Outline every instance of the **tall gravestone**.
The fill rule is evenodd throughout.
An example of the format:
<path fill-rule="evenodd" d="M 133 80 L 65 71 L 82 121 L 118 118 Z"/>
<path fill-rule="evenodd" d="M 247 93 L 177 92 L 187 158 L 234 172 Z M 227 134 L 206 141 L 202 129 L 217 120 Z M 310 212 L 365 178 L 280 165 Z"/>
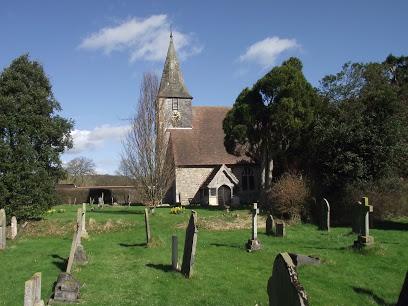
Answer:
<path fill-rule="evenodd" d="M 41 274 L 42 273 L 38 272 L 33 275 L 31 279 L 25 282 L 24 302 L 24 306 L 43 306 L 44 302 L 41 298 Z"/>
<path fill-rule="evenodd" d="M 6 249 L 6 214 L 4 209 L 0 209 L 0 250 L 2 250 Z"/>
<path fill-rule="evenodd" d="M 330 231 L 330 206 L 328 201 L 326 200 L 328 199 L 323 198 L 320 209 L 320 230 L 329 231 Z"/>
<path fill-rule="evenodd" d="M 190 217 L 186 232 L 184 248 L 182 265 L 181 269 L 181 273 L 185 275 L 188 279 L 192 276 L 194 263 L 195 263 L 195 259 L 197 239 L 198 230 L 197 229 L 197 213 L 193 210 Z"/>
<path fill-rule="evenodd" d="M 284 252 L 277 255 L 274 262 L 273 267 L 272 276 L 268 279 L 267 290 L 269 298 L 269 306 L 281 306 L 285 305 L 296 306 L 304 306 L 309 305 L 308 297 L 303 287 L 299 282 L 296 267 L 291 257 L 288 253 Z"/>
<path fill-rule="evenodd" d="M 359 208 L 357 212 L 358 228 L 359 234 L 356 241 L 354 243 L 354 247 L 359 248 L 369 246 L 373 244 L 374 242 L 374 237 L 370 236 L 369 233 L 369 213 L 374 211 L 373 210 L 373 206 L 369 205 L 367 197 L 363 197 L 360 205 L 358 205 Z"/>
<path fill-rule="evenodd" d="M 17 226 L 18 226 L 16 217 L 14 215 L 11 219 L 11 238 L 13 241 L 16 237 L 18 232 L 17 233 L 18 229 Z"/>
<path fill-rule="evenodd" d="M 175 235 L 173 235 L 172 238 L 172 268 L 174 271 L 178 271 L 179 270 L 178 255 L 178 237 Z"/>
<path fill-rule="evenodd" d="M 257 203 L 253 203 L 252 216 L 252 232 L 251 239 L 248 240 L 246 244 L 246 248 L 248 252 L 259 250 L 261 249 L 261 244 L 257 237 L 257 219 L 259 211 L 258 206 L 257 208 Z"/>
<path fill-rule="evenodd" d="M 269 235 L 275 235 L 275 231 L 276 227 L 274 219 L 272 215 L 268 215 L 267 219 L 266 220 L 266 234 Z"/>
<path fill-rule="evenodd" d="M 78 208 L 77 212 L 77 216 L 76 229 L 75 229 L 69 257 L 67 266 L 66 273 L 71 273 L 71 271 L 74 261 L 75 255 L 77 248 L 81 243 L 82 220 L 82 209 Z"/>
<path fill-rule="evenodd" d="M 86 203 L 83 203 L 82 211 L 81 216 L 81 222 L 82 226 L 81 233 L 81 238 L 88 239 L 89 237 L 89 236 L 86 230 Z"/>
<path fill-rule="evenodd" d="M 146 239 L 146 244 L 152 243 L 151 242 L 151 233 L 150 229 L 149 214 L 148 208 L 145 208 L 144 212 L 145 214 L 145 223 Z"/>

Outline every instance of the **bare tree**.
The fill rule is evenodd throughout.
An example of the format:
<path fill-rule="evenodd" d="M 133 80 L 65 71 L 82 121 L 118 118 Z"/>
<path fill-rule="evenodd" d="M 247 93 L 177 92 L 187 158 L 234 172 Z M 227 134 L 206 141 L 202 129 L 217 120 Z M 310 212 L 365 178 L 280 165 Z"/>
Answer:
<path fill-rule="evenodd" d="M 167 144 L 168 138 L 165 131 L 163 122 L 158 120 L 162 107 L 159 103 L 157 97 L 159 85 L 158 79 L 156 75 L 151 73 L 145 73 L 141 84 L 137 111 L 131 122 L 131 128 L 123 143 L 124 150 L 121 163 L 126 170 L 121 172 L 127 173 L 136 183 L 142 191 L 145 200 L 145 204 L 154 208 L 161 202 L 171 182 L 174 167 L 167 155 Z"/>
<path fill-rule="evenodd" d="M 65 169 L 67 172 L 69 176 L 68 180 L 75 184 L 78 184 L 83 185 L 85 180 L 86 175 L 92 175 L 96 174 L 95 167 L 95 163 L 90 159 L 86 157 L 81 156 L 73 159 L 66 164 Z"/>

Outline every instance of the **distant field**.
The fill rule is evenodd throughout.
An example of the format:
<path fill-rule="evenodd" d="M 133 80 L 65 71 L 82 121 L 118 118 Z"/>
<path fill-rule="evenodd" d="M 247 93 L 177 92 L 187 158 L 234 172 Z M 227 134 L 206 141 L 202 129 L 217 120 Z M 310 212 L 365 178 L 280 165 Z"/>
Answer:
<path fill-rule="evenodd" d="M 269 237 L 264 234 L 263 219 L 259 237 L 264 249 L 254 253 L 247 253 L 243 246 L 250 236 L 250 229 L 239 229 L 249 225 L 249 211 L 241 210 L 228 213 L 198 209 L 199 228 L 196 263 L 192 279 L 186 279 L 180 274 L 171 271 L 171 234 L 177 234 L 179 238 L 179 256 L 182 257 L 185 229 L 190 213 L 189 209 L 180 215 L 171 215 L 168 208 L 159 208 L 150 219 L 154 239 L 152 247 L 145 247 L 143 207 L 107 207 L 101 210 L 87 211 L 87 219 L 92 218 L 97 222 L 91 227 L 87 227 L 90 239 L 82 242 L 90 258 L 88 266 L 74 269 L 74 276 L 82 283 L 80 305 L 268 305 L 268 298 L 266 288 L 272 269 L 273 260 L 278 253 L 284 251 L 319 256 L 324 263 L 319 266 L 303 266 L 299 268 L 300 280 L 309 296 L 312 305 L 389 305 L 396 302 L 408 267 L 408 219 L 386 223 L 381 229 L 374 229 L 370 232 L 375 238 L 376 246 L 367 252 L 356 252 L 349 248 L 355 239 L 349 228 L 335 228 L 329 233 L 318 231 L 314 225 L 300 225 L 288 226 L 286 238 Z M 45 300 L 51 295 L 52 286 L 61 270 L 65 268 L 64 260 L 69 254 L 77 206 L 57 206 L 66 212 L 48 215 L 44 221 L 30 223 L 15 242 L 8 240 L 7 250 L 0 253 L 0 305 L 22 305 L 25 281 L 35 272 L 43 272 L 42 293 Z"/>

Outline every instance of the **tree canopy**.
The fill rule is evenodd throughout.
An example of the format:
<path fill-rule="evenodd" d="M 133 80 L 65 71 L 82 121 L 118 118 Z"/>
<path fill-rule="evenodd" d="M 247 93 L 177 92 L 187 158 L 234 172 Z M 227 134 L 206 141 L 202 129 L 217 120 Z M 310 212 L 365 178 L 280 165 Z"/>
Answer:
<path fill-rule="evenodd" d="M 60 155 L 67 148 L 72 147 L 72 140 L 70 134 L 73 122 L 62 117 L 57 113 L 62 109 L 53 94 L 51 85 L 40 63 L 30 60 L 28 55 L 23 55 L 13 61 L 0 75 L 0 207 L 4 207 L 8 213 L 15 215 L 19 218 L 37 217 L 54 203 L 55 185 L 59 179 L 64 176 Z"/>
<path fill-rule="evenodd" d="M 96 174 L 95 165 L 94 161 L 92 159 L 82 156 L 73 159 L 68 162 L 64 167 L 68 175 L 68 180 L 75 184 L 78 184 L 83 185 L 87 176 Z"/>

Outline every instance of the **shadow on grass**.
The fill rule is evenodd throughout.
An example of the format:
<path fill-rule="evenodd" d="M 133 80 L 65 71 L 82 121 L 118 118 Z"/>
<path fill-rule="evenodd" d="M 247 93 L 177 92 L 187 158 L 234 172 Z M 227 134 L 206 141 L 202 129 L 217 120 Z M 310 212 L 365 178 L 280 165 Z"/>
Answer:
<path fill-rule="evenodd" d="M 392 306 L 396 304 L 391 303 L 387 303 L 384 299 L 375 294 L 372 290 L 367 289 L 358 287 L 352 287 L 353 289 L 356 293 L 370 296 L 377 304 L 377 305 L 388 306 Z"/>
<path fill-rule="evenodd" d="M 241 249 L 245 249 L 244 244 L 240 245 L 232 244 L 216 243 L 212 243 L 209 245 L 219 247 L 225 247 Z"/>
<path fill-rule="evenodd" d="M 326 250 L 340 250 L 342 251 L 347 250 L 351 250 L 352 248 L 352 246 L 335 247 L 326 247 L 310 246 L 303 246 L 303 248 L 309 249 Z"/>
<path fill-rule="evenodd" d="M 395 221 L 378 221 L 374 223 L 374 229 L 389 230 L 408 230 L 408 223 L 399 222 Z"/>
<path fill-rule="evenodd" d="M 90 213 L 105 214 L 117 214 L 121 215 L 130 214 L 138 215 L 140 214 L 144 214 L 144 212 L 143 211 L 139 211 L 121 210 L 108 210 L 98 209 L 96 210 L 90 211 Z"/>
<path fill-rule="evenodd" d="M 172 267 L 171 265 L 157 264 L 147 263 L 149 264 L 146 264 L 147 267 L 152 268 L 163 271 L 164 272 L 168 272 L 172 271 Z"/>
<path fill-rule="evenodd" d="M 53 261 L 53 264 L 62 272 L 66 270 L 67 263 L 67 259 L 60 256 L 56 254 L 52 254 L 51 257 L 58 260 L 59 261 Z"/>
<path fill-rule="evenodd" d="M 125 247 L 145 247 L 148 245 L 145 243 L 139 243 L 133 244 L 119 243 L 120 246 Z"/>

